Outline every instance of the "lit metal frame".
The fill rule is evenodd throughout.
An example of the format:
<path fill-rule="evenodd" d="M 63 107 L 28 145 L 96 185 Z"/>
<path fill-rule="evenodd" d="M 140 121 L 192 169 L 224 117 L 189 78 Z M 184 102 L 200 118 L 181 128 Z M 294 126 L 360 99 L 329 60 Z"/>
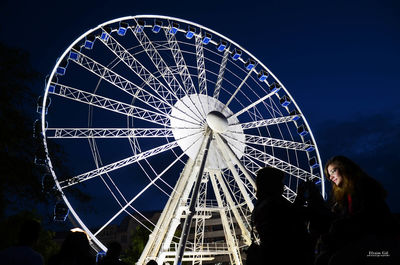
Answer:
<path fill-rule="evenodd" d="M 277 83 L 299 113 L 295 115 L 284 115 L 258 120 L 257 105 L 267 106 L 266 101 L 276 93 L 272 91 L 228 117 L 231 122 L 240 115 L 246 113 L 251 117 L 255 117 L 253 121 L 230 123 L 230 127 L 238 125 L 244 130 L 264 128 L 273 125 L 293 123 L 297 126 L 296 119 L 301 117 L 312 143 L 298 142 L 256 135 L 245 134 L 243 154 L 230 144 L 238 140 L 223 134 L 216 133 L 211 143 L 220 153 L 227 166 L 226 170 L 216 170 L 205 168 L 206 183 L 211 183 L 217 202 L 214 206 L 206 203 L 207 184 L 202 185 L 196 203 L 195 241 L 185 244 L 183 260 L 191 260 L 195 264 L 200 264 L 216 255 L 229 254 L 232 264 L 241 264 L 240 247 L 233 229 L 233 215 L 238 222 L 245 244 L 250 244 L 250 230 L 249 217 L 254 205 L 255 194 L 254 177 L 261 164 L 276 167 L 297 178 L 304 180 L 317 178 L 321 180 L 321 192 L 325 197 L 325 186 L 321 167 L 307 171 L 254 147 L 255 145 L 294 150 L 306 153 L 309 159 L 308 147 L 314 147 L 312 153 L 320 165 L 320 157 L 316 142 L 307 121 L 288 91 L 269 69 L 244 48 L 228 38 L 208 28 L 192 22 L 167 16 L 144 15 L 124 17 L 106 22 L 84 33 L 67 48 L 60 58 L 68 58 L 70 50 L 79 55 L 73 62 L 147 105 L 149 109 L 131 105 L 112 99 L 67 86 L 53 80 L 57 75 L 57 68 L 61 65 L 62 59 L 57 62 L 46 85 L 41 111 L 42 129 L 47 157 L 46 161 L 62 197 L 75 219 L 88 235 L 97 250 L 106 250 L 105 246 L 95 237 L 101 230 L 94 233 L 84 223 L 74 209 L 65 195 L 63 189 L 147 158 L 174 149 L 179 146 L 176 139 L 156 148 L 140 152 L 131 157 L 121 160 L 71 178 L 66 181 L 60 181 L 54 171 L 47 147 L 47 138 L 65 139 L 70 138 L 127 138 L 132 139 L 154 137 L 172 139 L 173 134 L 169 124 L 171 110 L 175 108 L 174 102 L 191 94 L 205 94 L 218 99 L 222 88 L 230 53 L 235 47 L 244 53 L 237 61 L 244 64 L 245 56 L 254 60 L 255 64 L 225 104 L 225 109 L 236 99 L 242 87 L 247 85 L 247 80 L 257 73 L 254 68 L 261 67 Z M 110 24 L 130 20 L 137 23 L 139 19 L 159 19 L 166 23 L 162 26 L 166 39 L 165 43 L 153 43 L 144 30 L 152 25 L 144 25 L 144 29 L 138 31 L 131 26 L 129 28 L 159 72 L 157 76 L 148 69 L 132 54 L 110 34 L 106 39 L 96 38 L 101 42 L 114 54 L 115 58 L 124 64 L 153 90 L 151 94 L 141 85 L 137 85 L 74 48 L 88 36 Z M 187 215 L 191 192 L 199 171 L 198 162 L 189 158 L 144 250 L 138 264 L 144 264 L 147 259 L 156 258 L 159 263 L 172 260 L 179 247 L 173 241 L 173 237 L 182 217 Z M 50 95 L 61 97 L 147 121 L 151 124 L 159 124 L 165 128 L 46 128 L 47 103 Z M 204 32 L 212 33 L 214 37 L 225 40 L 229 43 L 222 56 L 214 90 L 209 94 L 205 50 L 202 40 Z M 194 34 L 193 53 L 196 57 L 198 85 L 197 89 L 192 79 L 194 77 L 185 61 L 185 54 L 190 52 L 182 50 L 174 34 L 170 33 L 172 22 L 187 24 L 197 29 Z M 202 243 L 204 236 L 204 222 L 210 212 L 220 212 L 227 244 L 215 245 Z M 198 106 L 192 101 L 198 110 L 188 114 L 193 127 L 183 127 L 192 134 L 200 133 L 204 123 L 205 110 L 202 105 Z M 158 51 L 170 49 L 176 65 L 170 66 Z M 297 194 L 291 187 L 285 186 L 284 196 L 292 202 Z M 112 219 L 125 211 L 139 194 L 124 206 Z M 148 184 L 148 188 L 167 171 L 168 167 Z M 214 46 L 219 44 L 211 38 L 210 43 Z M 186 31 L 178 28 L 176 35 Z M 271 85 L 265 79 L 264 83 L 267 88 Z M 176 161 L 182 159 L 185 149 L 182 154 Z M 181 82 L 177 79 L 179 75 Z"/>

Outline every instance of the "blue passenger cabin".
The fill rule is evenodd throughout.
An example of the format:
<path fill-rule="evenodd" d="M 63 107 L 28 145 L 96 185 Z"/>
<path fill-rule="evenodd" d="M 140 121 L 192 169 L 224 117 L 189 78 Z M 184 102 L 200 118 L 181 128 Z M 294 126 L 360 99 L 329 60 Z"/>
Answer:
<path fill-rule="evenodd" d="M 53 217 L 54 221 L 60 222 L 64 222 L 66 219 L 69 213 L 69 210 L 67 206 L 64 202 L 60 201 L 61 202 L 57 202 L 54 208 L 54 215 Z"/>
<path fill-rule="evenodd" d="M 141 32 L 143 31 L 145 25 L 145 21 L 139 19 L 137 22 L 136 29 L 135 27 L 136 32 L 140 33 Z"/>
<path fill-rule="evenodd" d="M 70 51 L 69 56 L 68 58 L 72 60 L 76 60 L 75 61 L 79 59 L 79 53 L 81 50 L 81 46 L 79 44 L 75 44 L 77 45 L 74 45 L 72 49 Z"/>
<path fill-rule="evenodd" d="M 49 193 L 55 187 L 55 183 L 52 175 L 48 173 L 45 173 L 42 178 L 42 192 L 45 193 Z"/>
<path fill-rule="evenodd" d="M 178 23 L 174 22 L 173 21 L 169 32 L 170 33 L 174 35 L 176 34 L 180 26 Z"/>
<path fill-rule="evenodd" d="M 100 40 L 101 39 L 105 41 L 107 41 L 109 39 L 111 32 L 111 28 L 106 26 L 107 27 L 104 27 L 102 32 L 100 36 Z"/>
<path fill-rule="evenodd" d="M 315 148 L 311 141 L 312 140 L 309 140 L 305 142 L 306 146 L 307 144 L 308 146 L 306 149 L 307 152 L 311 152 L 315 150 Z"/>
<path fill-rule="evenodd" d="M 255 61 L 254 60 L 249 58 L 245 63 L 245 68 L 250 71 L 251 70 L 253 69 L 255 65 Z"/>
<path fill-rule="evenodd" d="M 227 41 L 223 40 L 220 40 L 220 41 L 217 46 L 217 50 L 220 52 L 224 51 L 226 49 L 227 45 Z"/>
<path fill-rule="evenodd" d="M 274 93 L 279 91 L 281 88 L 280 84 L 278 82 L 274 82 L 270 85 L 269 89 L 270 87 L 270 92 Z"/>
<path fill-rule="evenodd" d="M 284 107 L 288 106 L 291 102 L 291 99 L 286 95 L 285 95 L 281 97 L 280 100 L 280 104 Z"/>
<path fill-rule="evenodd" d="M 78 53 L 75 51 L 71 50 L 69 54 L 69 59 L 76 61 L 79 59 L 79 53 Z"/>
<path fill-rule="evenodd" d="M 96 257 L 96 264 L 99 264 L 102 259 L 104 259 L 105 255 L 106 257 L 106 252 L 101 250 L 102 251 L 97 252 Z"/>
<path fill-rule="evenodd" d="M 45 144 L 41 141 L 39 141 L 36 145 L 36 149 L 34 155 L 34 163 L 37 165 L 43 166 L 41 165 L 46 165 L 47 160 L 46 153 L 44 145 Z"/>
<path fill-rule="evenodd" d="M 37 100 L 37 113 L 41 114 L 43 110 L 42 102 L 43 100 L 43 96 L 39 96 Z M 49 105 L 51 104 L 51 98 L 49 97 L 47 97 L 45 104 L 46 104 L 45 107 L 45 115 L 47 115 Z"/>
<path fill-rule="evenodd" d="M 236 48 L 232 51 L 231 55 L 232 59 L 236 61 L 237 60 L 241 57 L 242 53 L 242 51 Z"/>
<path fill-rule="evenodd" d="M 294 121 L 297 121 L 300 117 L 300 112 L 296 109 L 292 109 L 294 110 L 290 111 L 289 115 L 294 117 L 291 119 Z"/>
<path fill-rule="evenodd" d="M 117 33 L 118 35 L 123 36 L 126 34 L 127 30 L 127 29 L 129 25 L 127 22 L 122 21 L 119 23 L 119 27 Z"/>
<path fill-rule="evenodd" d="M 95 38 L 95 36 L 91 34 L 87 36 L 86 35 L 84 46 L 87 49 L 92 49 L 94 44 Z"/>
<path fill-rule="evenodd" d="M 154 33 L 159 33 L 159 31 L 160 31 L 163 24 L 163 22 L 159 20 L 155 20 L 154 23 L 152 30 Z"/>
<path fill-rule="evenodd" d="M 304 125 L 305 124 L 301 125 L 297 128 L 297 130 L 298 134 L 304 137 L 304 136 L 308 134 L 308 130 L 307 129 Z"/>
<path fill-rule="evenodd" d="M 209 43 L 210 42 L 212 38 L 212 34 L 207 32 L 205 32 L 205 33 L 202 40 L 203 44 L 205 44 L 205 45 Z"/>
<path fill-rule="evenodd" d="M 51 93 L 54 93 L 55 91 L 56 86 L 54 84 L 50 84 L 49 87 L 48 91 Z"/>
<path fill-rule="evenodd" d="M 62 60 L 62 63 L 61 61 L 56 70 L 56 72 L 57 74 L 62 76 L 65 75 L 67 66 L 68 66 L 68 62 L 66 59 Z"/>
<path fill-rule="evenodd" d="M 269 74 L 265 70 L 261 70 L 258 74 L 258 77 L 259 81 L 263 82 L 267 79 Z"/>
<path fill-rule="evenodd" d="M 195 28 L 192 26 L 188 26 L 188 28 L 185 36 L 186 36 L 187 39 L 192 39 L 195 33 Z"/>
<path fill-rule="evenodd" d="M 319 166 L 318 162 L 316 158 L 317 157 L 313 157 L 309 160 L 309 164 L 311 168 L 318 168 Z"/>

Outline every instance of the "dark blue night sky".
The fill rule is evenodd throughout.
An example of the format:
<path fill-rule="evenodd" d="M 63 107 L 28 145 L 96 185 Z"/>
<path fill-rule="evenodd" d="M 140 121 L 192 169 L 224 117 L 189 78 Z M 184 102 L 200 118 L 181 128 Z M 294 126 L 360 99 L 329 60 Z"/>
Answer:
<path fill-rule="evenodd" d="M 70 1 L 3 1 L 0 11 L 0 41 L 10 45 L 22 48 L 30 52 L 33 66 L 44 76 L 51 71 L 57 59 L 74 40 L 86 31 L 108 20 L 129 15 L 152 14 L 167 15 L 192 21 L 210 28 L 228 37 L 244 47 L 266 65 L 279 79 L 292 94 L 310 124 L 320 150 L 322 162 L 337 154 L 343 154 L 353 159 L 372 176 L 379 180 L 389 192 L 388 201 L 393 212 L 400 212 L 399 178 L 400 119 L 399 100 L 400 78 L 400 5 L 398 1 L 341 1 L 214 1 L 92 1 Z M 38 94 L 44 85 L 40 84 L 37 90 Z"/>

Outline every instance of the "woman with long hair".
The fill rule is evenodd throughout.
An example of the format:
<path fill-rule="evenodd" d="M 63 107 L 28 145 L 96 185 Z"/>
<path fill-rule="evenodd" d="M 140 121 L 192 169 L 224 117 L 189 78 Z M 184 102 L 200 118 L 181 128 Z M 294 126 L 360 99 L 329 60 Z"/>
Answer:
<path fill-rule="evenodd" d="M 332 258 L 338 262 L 343 262 L 342 258 L 346 255 L 346 261 L 350 258 L 354 258 L 353 262 L 359 262 L 368 257 L 369 251 L 375 251 L 370 248 L 393 248 L 396 244 L 396 236 L 399 232 L 398 225 L 391 213 L 388 206 L 385 201 L 387 193 L 381 184 L 366 173 L 355 162 L 344 156 L 335 156 L 327 161 L 324 170 L 325 176 L 331 181 L 332 187 L 331 199 L 334 216 L 334 220 L 330 226 L 329 232 L 321 237 L 323 249 L 322 254 L 317 260 L 316 264 L 323 264 L 329 262 Z M 352 257 L 348 257 L 349 253 L 352 253 Z M 394 258 L 395 253 L 392 253 L 392 258 Z M 331 261 L 329 264 L 336 263 Z"/>

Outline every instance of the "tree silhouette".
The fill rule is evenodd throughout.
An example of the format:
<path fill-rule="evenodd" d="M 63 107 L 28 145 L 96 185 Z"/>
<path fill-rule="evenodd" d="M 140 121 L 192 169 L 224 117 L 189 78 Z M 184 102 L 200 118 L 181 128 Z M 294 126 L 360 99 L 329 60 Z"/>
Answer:
<path fill-rule="evenodd" d="M 29 54 L 25 51 L 0 43 L 0 122 L 1 126 L 0 135 L 0 218 L 5 217 L 5 214 L 27 209 L 34 209 L 36 204 L 48 202 L 55 194 L 50 195 L 42 190 L 42 178 L 48 168 L 35 166 L 34 161 L 35 155 L 39 152 L 44 152 L 42 141 L 38 133 L 34 139 L 34 123 L 36 107 L 36 100 L 38 96 L 34 89 L 40 82 L 41 76 L 44 81 L 44 76 L 39 74 L 31 65 Z M 52 158 L 53 166 L 64 175 L 68 177 L 68 170 L 65 166 L 66 156 L 60 146 L 50 141 L 48 143 Z M 87 202 L 90 198 L 77 190 L 71 189 L 78 201 Z"/>

